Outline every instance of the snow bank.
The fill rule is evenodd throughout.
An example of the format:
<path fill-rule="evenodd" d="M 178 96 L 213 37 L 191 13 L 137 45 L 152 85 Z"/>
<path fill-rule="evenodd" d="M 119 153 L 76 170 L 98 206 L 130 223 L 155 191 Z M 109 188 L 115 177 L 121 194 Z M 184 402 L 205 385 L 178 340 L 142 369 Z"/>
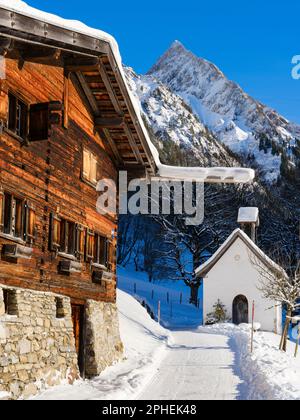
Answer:
<path fill-rule="evenodd" d="M 155 374 L 159 365 L 163 358 L 168 345 L 172 343 L 170 333 L 151 319 L 144 308 L 132 297 L 122 291 L 118 291 L 118 303 L 120 322 L 121 337 L 125 347 L 124 359 L 115 365 L 105 370 L 100 376 L 89 381 L 79 381 L 73 385 L 64 385 L 49 389 L 34 399 L 47 400 L 124 400 L 128 399 L 133 400 L 141 393 Z"/>
<path fill-rule="evenodd" d="M 254 336 L 254 351 L 252 355 L 249 350 L 250 344 L 250 326 L 238 327 L 231 324 L 225 324 L 217 326 L 199 328 L 199 332 L 204 332 L 214 334 L 223 334 L 229 336 L 231 340 L 231 345 L 236 353 L 236 368 L 244 382 L 244 397 L 248 400 L 296 400 L 300 399 L 300 356 L 294 359 L 294 344 L 289 342 L 287 353 L 279 351 L 280 336 L 271 333 L 261 332 L 256 332 Z"/>
<path fill-rule="evenodd" d="M 179 167 L 173 167 L 164 165 L 160 162 L 159 153 L 151 141 L 142 119 L 140 105 L 139 101 L 132 93 L 128 87 L 117 42 L 112 36 L 102 31 L 91 28 L 78 21 L 64 19 L 58 16 L 44 12 L 29 6 L 24 2 L 20 0 L 0 0 L 0 6 L 12 11 L 18 12 L 24 15 L 41 20 L 46 23 L 52 24 L 63 28 L 101 39 L 109 43 L 112 49 L 113 54 L 118 64 L 119 70 L 135 110 L 139 123 L 152 154 L 160 176 L 166 178 L 182 180 L 189 180 L 201 182 L 205 182 L 209 177 L 211 180 L 215 179 L 219 182 L 233 182 L 245 183 L 253 181 L 255 174 L 254 170 L 243 168 L 203 168 L 197 167 L 193 168 Z"/>

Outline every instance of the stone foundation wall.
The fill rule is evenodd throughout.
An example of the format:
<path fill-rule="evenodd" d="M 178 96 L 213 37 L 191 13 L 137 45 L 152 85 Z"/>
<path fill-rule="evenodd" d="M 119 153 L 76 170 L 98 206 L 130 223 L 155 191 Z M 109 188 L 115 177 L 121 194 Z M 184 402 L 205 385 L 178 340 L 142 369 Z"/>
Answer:
<path fill-rule="evenodd" d="M 99 375 L 103 370 L 121 358 L 123 353 L 123 345 L 120 338 L 118 313 L 116 304 L 101 302 L 97 302 L 89 300 L 86 307 L 86 371 L 87 378 Z"/>
<path fill-rule="evenodd" d="M 50 293 L 44 293 L 27 290 L 10 288 L 0 285 L 0 396 L 13 399 L 21 398 L 27 398 L 48 387 L 57 385 L 66 379 L 71 383 L 79 377 L 77 359 L 71 314 L 71 306 L 69 298 L 55 295 Z M 11 314 L 7 314 L 7 305 Z M 57 311 L 57 300 L 60 302 Z"/>

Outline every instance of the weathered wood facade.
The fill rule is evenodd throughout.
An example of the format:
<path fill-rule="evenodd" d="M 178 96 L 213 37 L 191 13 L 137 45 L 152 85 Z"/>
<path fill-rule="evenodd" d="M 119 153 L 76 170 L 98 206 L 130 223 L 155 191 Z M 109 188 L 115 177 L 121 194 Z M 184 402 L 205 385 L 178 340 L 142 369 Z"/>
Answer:
<path fill-rule="evenodd" d="M 2 251 L 0 281 L 4 284 L 51 291 L 68 295 L 76 302 L 83 303 L 85 299 L 115 301 L 115 281 L 102 281 L 100 285 L 92 282 L 92 258 L 87 258 L 88 238 L 90 231 L 106 237 L 110 248 L 108 266 L 109 271 L 115 273 L 115 258 L 117 223 L 116 217 L 103 217 L 96 213 L 97 195 L 94 184 L 84 179 L 84 151 L 88 151 L 97 159 L 97 180 L 106 177 L 118 181 L 118 169 L 127 169 L 134 175 L 145 175 L 145 172 L 154 173 L 155 169 L 149 148 L 139 135 L 139 128 L 134 115 L 134 110 L 116 62 L 108 43 L 97 41 L 98 49 L 94 49 L 96 40 L 78 34 L 74 44 L 74 33 L 47 25 L 47 36 L 42 22 L 0 9 L 0 42 L 5 60 L 5 75 L 1 82 L 0 122 L 2 127 L 0 147 L 0 183 L 2 194 L 13 192 L 17 198 L 34 209 L 35 216 L 34 237 L 28 242 L 26 237 L 15 238 L 0 227 L 0 246 L 15 243 L 32 248 L 32 258 L 6 258 Z M 29 114 L 32 107 L 47 103 L 56 105 L 50 117 L 48 138 L 36 141 L 30 132 L 31 119 L 40 118 L 38 113 L 26 117 L 26 135 L 18 133 L 10 128 L 10 94 L 26 106 Z M 75 239 L 74 250 L 68 256 L 59 246 L 53 247 L 51 243 L 51 225 L 56 216 L 83 228 L 83 237 Z M 61 273 L 60 266 L 62 260 L 79 261 L 78 271 L 69 275 Z M 69 36 L 72 36 L 72 46 L 68 45 Z M 2 214 L 6 211 L 2 205 Z"/>
<path fill-rule="evenodd" d="M 81 373 L 97 374 L 121 353 L 116 321 L 112 328 L 114 339 L 106 339 L 107 324 L 97 325 L 98 319 L 110 323 L 108 314 L 116 318 L 115 302 L 116 298 L 116 267 L 117 215 L 102 216 L 96 212 L 97 195 L 96 188 L 97 180 L 108 177 L 117 183 L 119 170 L 127 170 L 130 177 L 153 175 L 156 171 L 155 164 L 119 67 L 109 42 L 51 25 L 0 7 L 0 49 L 3 73 L 0 82 L 0 284 L 4 288 L 0 298 L 0 322 L 11 322 L 10 318 L 1 320 L 1 315 L 10 315 L 9 287 L 14 297 L 16 288 L 39 292 L 52 292 L 54 296 L 65 296 L 70 299 L 76 346 Z M 64 311 L 62 299 L 55 297 L 56 319 L 60 319 Z M 2 383 L 0 378 L 0 387 L 10 391 L 10 378 Z M 20 390 L 30 386 L 30 380 L 18 381 Z M 42 325 L 53 325 L 51 320 L 40 321 Z M 17 375 L 12 367 L 12 379 Z M 104 350 L 110 355 L 103 358 Z M 46 369 L 41 375 L 49 375 Z M 31 379 L 39 381 L 39 375 Z"/>

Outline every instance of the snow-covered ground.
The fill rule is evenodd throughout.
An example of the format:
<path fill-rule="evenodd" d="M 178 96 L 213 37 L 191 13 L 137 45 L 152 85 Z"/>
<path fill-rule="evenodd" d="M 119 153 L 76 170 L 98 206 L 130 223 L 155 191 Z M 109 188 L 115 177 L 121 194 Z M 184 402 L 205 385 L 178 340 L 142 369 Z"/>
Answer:
<path fill-rule="evenodd" d="M 300 399 L 300 356 L 296 360 L 293 356 L 294 345 L 290 342 L 287 355 L 278 350 L 280 337 L 270 333 L 255 333 L 254 352 L 252 356 L 249 351 L 250 335 L 248 326 L 238 327 L 228 324 L 219 326 L 170 331 L 164 328 L 151 319 L 144 308 L 130 295 L 122 291 L 118 291 L 118 300 L 121 334 L 126 350 L 124 359 L 102 373 L 99 377 L 89 381 L 79 381 L 74 385 L 63 385 L 48 390 L 34 399 L 108 400 L 165 399 L 184 400 L 193 399 L 197 400 L 238 399 L 246 400 L 275 399 Z"/>
<path fill-rule="evenodd" d="M 249 350 L 250 336 L 249 326 L 242 327 L 237 327 L 231 324 L 201 328 L 197 331 L 214 334 L 223 334 L 229 337 L 231 342 L 231 347 L 236 355 L 236 366 L 243 381 L 242 390 L 243 399 L 254 400 L 300 400 L 300 353 L 297 359 L 294 356 L 295 344 L 288 341 L 288 346 L 287 353 L 279 351 L 279 347 L 280 337 L 272 333 L 262 332 L 256 332 L 254 336 L 254 350 L 252 355 Z"/>
<path fill-rule="evenodd" d="M 118 288 L 132 295 L 141 302 L 145 302 L 152 309 L 157 321 L 158 313 L 158 302 L 160 302 L 161 310 L 161 323 L 164 327 L 172 329 L 186 328 L 191 329 L 196 328 L 202 324 L 203 315 L 202 302 L 202 288 L 200 288 L 199 294 L 200 306 L 197 308 L 189 303 L 190 293 L 190 289 L 185 285 L 183 281 L 163 281 L 150 283 L 146 273 L 136 272 L 132 269 L 118 267 Z"/>
<path fill-rule="evenodd" d="M 165 356 L 167 346 L 171 343 L 172 337 L 169 331 L 160 326 L 150 318 L 145 309 L 131 296 L 121 291 L 118 291 L 118 302 L 120 323 L 121 337 L 125 347 L 125 352 L 124 359 L 117 364 L 105 370 L 101 376 L 89 381 L 79 381 L 72 386 L 68 385 L 64 385 L 52 388 L 43 393 L 34 399 L 66 399 L 79 400 L 96 399 L 103 400 L 134 399 L 140 391 L 154 375 L 158 366 Z"/>

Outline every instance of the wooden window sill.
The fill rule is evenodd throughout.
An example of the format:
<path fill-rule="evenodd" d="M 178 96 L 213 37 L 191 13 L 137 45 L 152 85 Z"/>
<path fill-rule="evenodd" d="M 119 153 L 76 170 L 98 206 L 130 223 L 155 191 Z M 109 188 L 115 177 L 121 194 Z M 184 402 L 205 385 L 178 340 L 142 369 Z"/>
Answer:
<path fill-rule="evenodd" d="M 73 261 L 77 261 L 77 259 L 74 255 L 70 254 L 62 253 L 64 252 L 59 252 L 58 255 L 59 257 L 69 260 Z"/>
<path fill-rule="evenodd" d="M 95 263 L 91 263 L 92 268 L 100 269 L 104 271 L 109 271 L 107 267 L 101 264 Z"/>
<path fill-rule="evenodd" d="M 0 238 L 2 238 L 18 244 L 25 246 L 26 244 L 26 242 L 20 238 L 16 237 L 13 236 L 13 235 L 2 233 L 0 233 Z"/>
<path fill-rule="evenodd" d="M 27 144 L 27 140 L 19 136 L 15 133 L 9 129 L 8 128 L 4 128 L 4 132 L 18 141 L 22 144 Z"/>

